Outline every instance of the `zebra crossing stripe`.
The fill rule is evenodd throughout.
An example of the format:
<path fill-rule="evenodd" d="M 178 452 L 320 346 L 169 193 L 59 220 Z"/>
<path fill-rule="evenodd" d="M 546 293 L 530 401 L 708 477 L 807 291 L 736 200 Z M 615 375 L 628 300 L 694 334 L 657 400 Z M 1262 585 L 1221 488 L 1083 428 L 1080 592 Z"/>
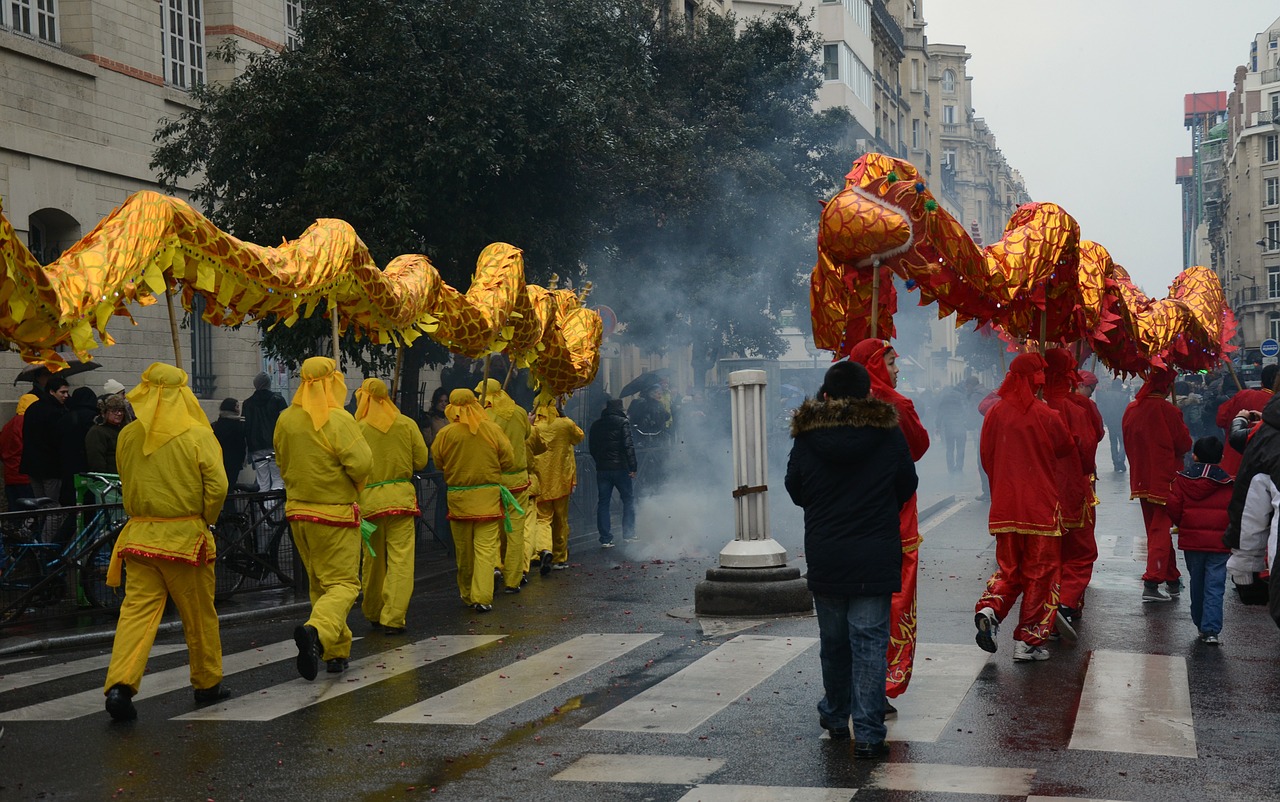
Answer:
<path fill-rule="evenodd" d="M 0 721 L 68 720 L 104 711 L 104 690 L 99 687 L 81 693 L 53 699 L 26 707 L 0 713 Z M 224 656 L 223 661 L 223 677 L 280 661 L 296 655 L 296 647 L 292 639 Z M 132 698 L 136 701 L 190 687 L 190 667 L 184 665 L 179 667 L 145 675 L 138 693 Z"/>
<path fill-rule="evenodd" d="M 994 796 L 1027 797 L 1037 771 L 1030 769 L 915 763 L 885 763 L 876 767 L 864 788 L 911 792 L 972 794 Z"/>
<path fill-rule="evenodd" d="M 720 711 L 817 642 L 815 637 L 774 637 L 755 635 L 743 635 L 734 638 L 673 675 L 584 725 L 581 729 L 681 734 L 688 733 Z"/>
<path fill-rule="evenodd" d="M 1092 750 L 1191 758 L 1198 756 L 1191 706 L 1186 660 L 1182 657 L 1098 650 L 1092 654 L 1080 700 L 1069 749 Z"/>
<path fill-rule="evenodd" d="M 400 647 L 351 662 L 347 670 L 340 674 L 321 673 L 314 682 L 299 678 L 246 696 L 175 717 L 180 720 L 270 721 L 301 709 L 369 687 L 373 684 L 426 665 L 502 639 L 501 635 L 442 635 Z"/>
<path fill-rule="evenodd" d="M 27 671 L 0 676 L 0 694 L 5 692 L 87 672 L 104 669 L 110 664 L 110 654 L 104 654 L 68 662 L 49 665 Z M 154 645 L 150 654 L 153 657 L 186 650 L 185 644 Z"/>
<path fill-rule="evenodd" d="M 600 783 L 630 783 L 687 785 L 697 783 L 724 767 L 724 759 L 677 756 L 612 754 L 587 754 L 553 777 L 553 780 Z"/>
<path fill-rule="evenodd" d="M 889 741 L 919 741 L 936 742 L 964 699 L 979 674 L 988 662 L 990 655 L 971 644 L 959 644 L 918 643 L 909 692 L 892 701 L 899 711 L 898 716 L 887 721 Z"/>
<path fill-rule="evenodd" d="M 377 723 L 435 724 L 474 725 L 501 712 L 533 699 L 612 660 L 659 636 L 658 634 L 588 634 L 579 636 L 525 659 L 518 661 L 465 684 L 379 719 Z"/>

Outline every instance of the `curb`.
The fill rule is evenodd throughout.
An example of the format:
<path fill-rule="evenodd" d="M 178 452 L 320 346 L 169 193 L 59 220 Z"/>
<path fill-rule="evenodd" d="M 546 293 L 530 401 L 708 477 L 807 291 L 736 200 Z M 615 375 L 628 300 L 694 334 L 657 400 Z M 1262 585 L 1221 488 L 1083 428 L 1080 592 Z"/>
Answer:
<path fill-rule="evenodd" d="M 922 522 L 940 512 L 944 509 L 954 504 L 958 498 L 954 495 L 951 495 L 939 500 L 928 507 L 918 511 L 918 520 Z"/>

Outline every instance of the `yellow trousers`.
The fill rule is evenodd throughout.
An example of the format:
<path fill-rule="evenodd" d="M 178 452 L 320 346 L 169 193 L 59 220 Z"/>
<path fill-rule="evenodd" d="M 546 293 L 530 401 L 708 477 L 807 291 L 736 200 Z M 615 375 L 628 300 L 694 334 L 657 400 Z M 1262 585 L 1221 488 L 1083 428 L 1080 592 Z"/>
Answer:
<path fill-rule="evenodd" d="M 568 516 L 569 504 L 569 496 L 549 501 L 540 501 L 537 505 L 537 551 L 552 551 L 552 562 L 563 563 L 568 561 L 568 550 L 569 524 Z"/>
<path fill-rule="evenodd" d="M 362 552 L 362 580 L 363 596 L 362 611 L 369 622 L 387 627 L 403 628 L 408 604 L 413 591 L 415 548 L 415 517 L 407 515 L 382 516 L 371 521 L 378 527 L 370 536 L 370 544 L 376 556 L 371 557 L 366 550 Z"/>
<path fill-rule="evenodd" d="M 506 588 L 519 587 L 524 573 L 528 570 L 529 562 L 526 546 L 526 537 L 532 538 L 533 525 L 536 515 L 527 490 L 515 494 L 518 504 L 524 511 L 523 515 L 516 513 L 514 509 L 510 511 L 511 532 L 505 532 L 505 528 L 500 526 L 500 531 L 502 538 L 502 566 Z"/>
<path fill-rule="evenodd" d="M 499 533 L 502 528 L 502 521 L 449 520 L 453 537 L 458 571 L 457 576 L 461 598 L 465 604 L 491 604 L 493 599 L 493 570 L 496 566 L 499 553 Z"/>
<path fill-rule="evenodd" d="M 347 617 L 360 592 L 359 570 L 362 541 L 358 528 L 333 526 L 317 522 L 292 520 L 290 524 L 295 546 L 307 572 L 312 609 L 307 624 L 317 630 L 323 650 L 322 659 L 349 658 L 353 634 L 347 624 Z"/>
<path fill-rule="evenodd" d="M 188 649 L 191 682 L 195 689 L 209 689 L 222 681 L 222 655 L 219 624 L 214 606 L 215 572 L 213 564 L 200 565 L 129 554 L 125 556 L 127 575 L 124 599 L 120 610 L 104 692 L 117 684 L 124 684 L 137 694 L 167 601 L 171 597 L 180 616 Z"/>

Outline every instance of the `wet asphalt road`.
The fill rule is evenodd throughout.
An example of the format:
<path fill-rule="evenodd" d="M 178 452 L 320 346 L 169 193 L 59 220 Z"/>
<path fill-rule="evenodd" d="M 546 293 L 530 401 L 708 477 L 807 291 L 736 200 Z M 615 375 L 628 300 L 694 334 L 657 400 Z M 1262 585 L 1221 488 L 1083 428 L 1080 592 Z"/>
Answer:
<path fill-rule="evenodd" d="M 139 721 L 114 725 L 101 710 L 67 721 L 0 721 L 0 799 L 474 799 L 652 800 L 809 798 L 800 789 L 845 789 L 860 800 L 1083 798 L 1118 800 L 1262 799 L 1279 797 L 1280 706 L 1279 632 L 1261 608 L 1246 608 L 1229 595 L 1221 647 L 1200 645 L 1188 614 L 1188 596 L 1171 604 L 1141 605 L 1142 518 L 1136 502 L 1128 502 L 1126 476 L 1107 472 L 1099 480 L 1099 559 L 1078 644 L 1054 644 L 1048 663 L 1014 664 L 1009 633 L 1001 632 L 1000 651 L 963 678 L 949 699 L 954 710 L 934 737 L 897 740 L 885 762 L 852 761 L 848 744 L 821 739 L 814 707 L 821 693 L 817 646 L 807 648 L 688 733 L 622 732 L 582 728 L 739 636 L 815 638 L 813 618 L 781 619 L 741 629 L 668 615 L 693 604 L 693 588 L 732 532 L 731 506 L 704 494 L 678 494 L 641 509 L 642 542 L 606 551 L 578 540 L 571 570 L 532 578 L 524 594 L 498 597 L 493 614 L 479 615 L 461 606 L 451 581 L 441 577 L 419 588 L 410 611 L 410 635 L 400 639 L 370 633 L 356 609 L 353 660 L 376 658 L 341 679 L 360 688 L 266 721 L 175 720 L 192 709 L 189 688 L 138 701 Z M 933 452 L 922 463 L 922 506 L 942 505 L 924 527 L 919 606 L 921 652 L 935 643 L 942 676 L 979 651 L 973 643 L 972 609 L 995 559 L 975 478 L 946 476 Z M 1070 749 L 1091 667 L 1101 653 L 1170 656 L 1184 666 L 1194 732 L 1194 757 L 1140 754 L 1126 748 Z M 564 641 L 590 632 L 657 636 L 571 680 L 473 724 L 416 725 L 377 722 L 382 717 L 542 653 L 558 654 Z M 406 644 L 440 635 L 499 635 L 491 642 L 372 684 L 367 678 Z M 100 688 L 103 672 L 95 669 L 0 693 L 1 712 Z M 232 655 L 286 640 L 301 614 L 224 624 L 224 653 Z M 291 656 L 226 678 L 238 699 L 269 696 L 277 687 L 297 683 Z M 109 653 L 109 642 L 0 658 L 2 677 Z M 590 755 L 614 755 L 637 766 L 638 782 L 618 768 L 583 780 L 555 779 Z M 783 493 L 774 492 L 775 536 L 798 558 L 802 552 L 798 518 Z M 681 781 L 680 770 L 643 774 L 657 755 L 708 767 L 696 781 Z M 149 674 L 186 665 L 180 650 L 150 659 Z M 947 767 L 976 768 L 977 785 L 946 784 Z M 919 676 L 902 701 L 904 725 L 912 695 L 926 693 L 931 685 Z M 722 786 L 768 786 L 755 796 Z M 993 778 L 1022 777 L 1003 793 Z M 741 669 L 725 664 L 726 686 Z M 181 643 L 173 634 L 157 643 Z"/>

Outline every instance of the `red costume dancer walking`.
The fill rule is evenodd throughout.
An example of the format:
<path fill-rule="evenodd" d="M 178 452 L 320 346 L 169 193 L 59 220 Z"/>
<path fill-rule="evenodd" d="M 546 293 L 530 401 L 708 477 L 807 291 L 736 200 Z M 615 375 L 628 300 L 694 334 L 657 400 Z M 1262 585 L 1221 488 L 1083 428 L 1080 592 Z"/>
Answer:
<path fill-rule="evenodd" d="M 1079 381 L 1075 357 L 1067 349 L 1051 349 L 1045 356 L 1047 362 L 1044 400 L 1053 409 L 1059 412 L 1073 439 L 1075 448 L 1057 463 L 1057 476 L 1064 527 L 1062 546 L 1059 608 L 1070 627 L 1077 620 L 1097 556 L 1094 509 L 1096 498 L 1093 492 L 1092 478 L 1096 472 L 1095 460 L 1097 445 L 1103 435 L 1101 418 L 1089 400 L 1075 391 Z M 1068 627 L 1060 627 L 1060 633 L 1071 638 L 1075 633 Z"/>
<path fill-rule="evenodd" d="M 1022 596 L 1014 657 L 1017 662 L 1048 660 L 1050 654 L 1041 646 L 1048 637 L 1058 616 L 1058 585 L 1061 561 L 1061 512 L 1054 464 L 1076 447 L 1059 413 L 1037 399 L 1035 393 L 1044 382 L 1045 359 L 1037 353 L 1016 356 L 998 392 L 1001 400 L 986 413 L 980 437 L 980 458 L 992 485 L 989 530 L 997 538 L 997 568 L 975 608 L 976 641 L 983 650 L 995 653 L 998 625 L 1010 613 L 1018 597 Z"/>
<path fill-rule="evenodd" d="M 886 696 L 896 698 L 906 691 L 912 674 L 917 634 L 917 583 L 920 537 L 918 523 L 917 495 L 913 494 L 899 514 L 899 528 L 902 545 L 901 591 L 893 594 L 890 615 L 890 638 L 887 656 Z M 849 359 L 866 367 L 871 379 L 871 396 L 894 405 L 898 413 L 899 425 L 907 441 L 913 462 L 918 462 L 929 448 L 929 437 L 911 400 L 896 391 L 898 371 L 895 351 L 888 341 L 871 338 L 860 341 L 850 352 Z"/>
<path fill-rule="evenodd" d="M 1243 454 L 1230 445 L 1230 431 L 1232 419 L 1242 411 L 1261 411 L 1273 397 L 1274 384 L 1280 369 L 1275 365 L 1266 365 L 1261 372 L 1261 387 L 1240 389 L 1220 405 L 1216 414 L 1216 423 L 1223 431 L 1224 451 L 1219 467 L 1234 478 L 1239 471 Z"/>
<path fill-rule="evenodd" d="M 1172 523 L 1165 508 L 1172 481 L 1183 466 L 1183 457 L 1193 444 L 1180 412 L 1166 397 L 1176 375 L 1167 368 L 1154 370 L 1126 408 L 1122 421 L 1125 451 L 1130 465 L 1131 498 L 1140 499 L 1146 528 L 1148 553 L 1142 598 L 1144 602 L 1160 602 L 1172 600 L 1158 587 L 1163 581 L 1172 595 L 1180 594 L 1180 575 L 1173 550 L 1170 530 Z"/>

